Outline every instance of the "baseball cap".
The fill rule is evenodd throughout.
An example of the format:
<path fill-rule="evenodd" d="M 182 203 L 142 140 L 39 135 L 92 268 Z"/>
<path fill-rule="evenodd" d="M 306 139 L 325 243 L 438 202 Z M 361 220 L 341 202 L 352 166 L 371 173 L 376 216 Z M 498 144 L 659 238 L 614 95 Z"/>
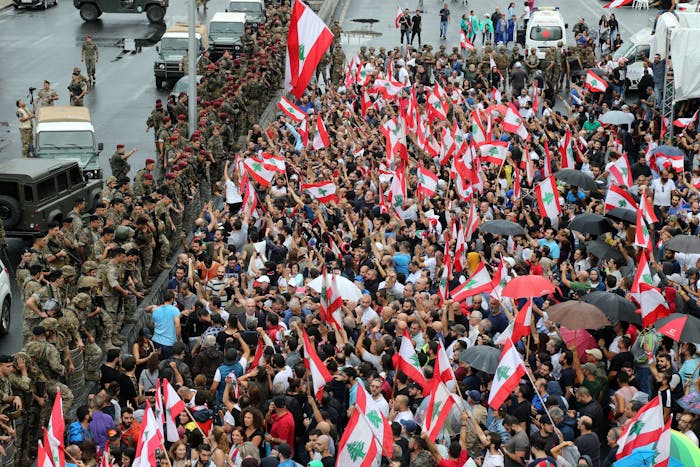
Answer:
<path fill-rule="evenodd" d="M 584 352 L 588 355 L 590 355 L 600 361 L 601 360 L 603 359 L 603 355 L 600 349 L 588 349 Z"/>
<path fill-rule="evenodd" d="M 475 402 L 481 402 L 482 396 L 480 391 L 476 390 L 472 390 L 468 391 L 468 397 Z"/>

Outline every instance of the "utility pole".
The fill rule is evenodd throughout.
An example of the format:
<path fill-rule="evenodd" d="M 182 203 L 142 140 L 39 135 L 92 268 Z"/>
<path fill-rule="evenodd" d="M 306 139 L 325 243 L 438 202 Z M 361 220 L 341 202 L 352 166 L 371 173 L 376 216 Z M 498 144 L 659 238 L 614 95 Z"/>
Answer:
<path fill-rule="evenodd" d="M 188 33 L 189 37 L 188 50 L 188 123 L 188 136 L 192 135 L 196 129 L 197 121 L 197 101 L 196 78 L 197 71 L 196 66 L 196 62 L 199 52 L 196 39 L 196 31 L 195 27 L 196 15 L 196 0 L 188 0 Z"/>

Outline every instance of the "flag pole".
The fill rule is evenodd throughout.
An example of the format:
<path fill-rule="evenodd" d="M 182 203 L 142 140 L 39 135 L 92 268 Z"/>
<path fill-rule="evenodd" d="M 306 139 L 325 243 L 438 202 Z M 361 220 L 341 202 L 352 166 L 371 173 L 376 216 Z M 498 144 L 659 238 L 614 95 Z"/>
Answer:
<path fill-rule="evenodd" d="M 531 384 L 544 409 L 547 416 L 552 425 L 552 426 L 556 428 L 556 425 L 553 420 L 550 413 L 545 404 L 545 402 L 541 396 L 537 391 L 535 384 L 530 373 L 527 368 L 526 369 L 525 373 L 526 373 Z M 560 441 L 564 441 L 561 438 Z M 558 433 L 557 436 L 559 437 Z"/>
<path fill-rule="evenodd" d="M 196 425 L 198 430 L 202 435 L 205 439 L 207 436 L 194 418 L 192 414 L 189 409 L 185 406 L 185 408 L 184 409 L 190 418 L 195 424 Z"/>
<path fill-rule="evenodd" d="M 172 467 L 172 464 L 169 458 L 168 452 L 165 447 L 164 440 L 163 442 L 162 440 L 160 445 L 162 450 L 168 466 Z"/>

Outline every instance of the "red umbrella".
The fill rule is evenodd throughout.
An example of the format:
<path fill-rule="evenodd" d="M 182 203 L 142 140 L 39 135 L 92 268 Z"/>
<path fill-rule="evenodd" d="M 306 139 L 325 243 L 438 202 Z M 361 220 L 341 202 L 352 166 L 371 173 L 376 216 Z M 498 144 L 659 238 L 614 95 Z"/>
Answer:
<path fill-rule="evenodd" d="M 658 330 L 659 333 L 679 342 L 700 342 L 700 319 L 694 317 L 686 314 L 678 313 L 674 313 L 666 317 L 660 319 L 654 323 L 654 327 Z"/>
<path fill-rule="evenodd" d="M 572 347 L 576 347 L 577 353 L 584 364 L 587 360 L 586 350 L 598 348 L 596 340 L 590 333 L 585 330 L 571 330 L 562 326 L 559 331 L 559 333 L 565 343 L 568 344 L 569 349 L 572 350 Z"/>
<path fill-rule="evenodd" d="M 508 281 L 502 292 L 502 296 L 514 298 L 523 298 L 538 297 L 554 293 L 555 287 L 550 281 L 543 276 L 535 275 L 525 275 L 516 277 Z"/>

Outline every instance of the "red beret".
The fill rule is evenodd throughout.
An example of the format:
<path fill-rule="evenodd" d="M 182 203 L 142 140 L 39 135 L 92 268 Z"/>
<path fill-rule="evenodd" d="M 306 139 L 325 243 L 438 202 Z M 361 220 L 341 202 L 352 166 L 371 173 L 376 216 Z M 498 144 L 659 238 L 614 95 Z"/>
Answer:
<path fill-rule="evenodd" d="M 161 102 L 157 102 L 155 105 L 156 108 L 158 109 L 162 108 L 162 104 Z"/>
<path fill-rule="evenodd" d="M 225 113 L 220 113 L 219 116 L 221 119 L 225 119 L 227 116 L 227 114 Z"/>
<path fill-rule="evenodd" d="M 202 155 L 207 155 L 207 151 L 203 149 L 199 151 L 199 154 Z"/>
<path fill-rule="evenodd" d="M 178 120 L 183 120 L 183 122 L 186 118 L 187 117 L 183 114 L 179 114 L 177 117 Z"/>
<path fill-rule="evenodd" d="M 169 172 L 166 174 L 166 178 L 169 179 L 175 179 L 176 177 L 175 173 Z"/>
<path fill-rule="evenodd" d="M 153 176 L 151 174 L 147 173 L 146 175 L 145 173 L 143 178 L 146 180 L 153 180 Z"/>
<path fill-rule="evenodd" d="M 210 70 L 215 70 L 216 68 L 215 64 L 211 63 L 213 64 L 209 64 L 207 68 Z"/>
<path fill-rule="evenodd" d="M 191 153 L 192 152 L 192 148 L 188 146 L 183 149 L 184 153 L 185 152 Z"/>
<path fill-rule="evenodd" d="M 155 160 L 151 158 L 147 158 L 145 162 L 146 165 L 155 163 Z"/>
<path fill-rule="evenodd" d="M 124 148 L 124 144 L 117 144 L 116 147 L 118 149 Z"/>
<path fill-rule="evenodd" d="M 187 93 L 183 91 L 181 91 L 178 96 L 179 97 L 187 96 Z"/>
<path fill-rule="evenodd" d="M 168 138 L 168 141 L 177 141 L 178 139 L 178 137 L 174 135 Z"/>
<path fill-rule="evenodd" d="M 179 166 L 181 169 L 186 168 L 188 167 L 188 163 L 185 161 L 181 161 L 179 164 Z"/>
<path fill-rule="evenodd" d="M 169 116 L 165 116 L 163 119 L 163 121 L 164 123 L 172 121 L 171 120 Z"/>
<path fill-rule="evenodd" d="M 202 121 L 200 121 L 199 124 L 199 126 L 204 127 L 202 126 L 206 126 L 206 122 Z"/>

